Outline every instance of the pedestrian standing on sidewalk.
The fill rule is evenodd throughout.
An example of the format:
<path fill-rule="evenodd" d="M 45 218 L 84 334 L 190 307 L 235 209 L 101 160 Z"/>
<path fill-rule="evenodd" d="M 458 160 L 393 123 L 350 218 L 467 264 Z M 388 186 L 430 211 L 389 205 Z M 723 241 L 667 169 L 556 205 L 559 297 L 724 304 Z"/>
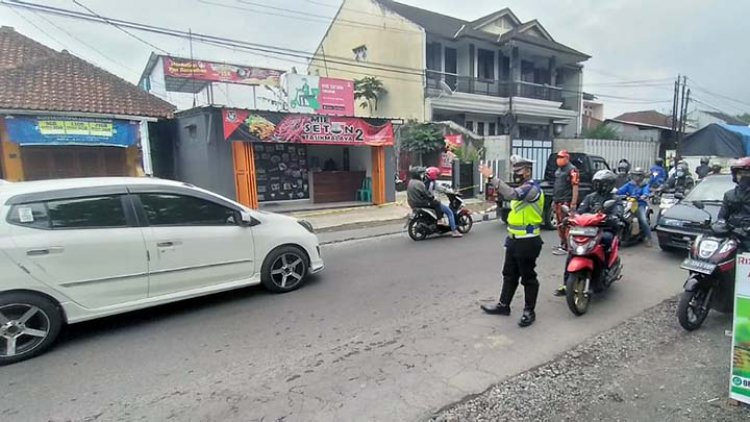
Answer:
<path fill-rule="evenodd" d="M 567 206 L 572 211 L 574 211 L 578 203 L 579 174 L 578 170 L 570 161 L 570 156 L 567 150 L 562 150 L 558 152 L 556 161 L 558 168 L 555 173 L 555 177 L 553 193 L 553 211 L 555 214 L 557 222 L 557 229 L 560 242 L 559 246 L 552 253 L 556 255 L 567 255 L 567 231 L 563 224 L 564 217 L 563 206 Z"/>
<path fill-rule="evenodd" d="M 485 166 L 480 166 L 480 172 L 493 183 L 499 194 L 505 199 L 510 200 L 511 209 L 507 219 L 507 228 L 508 234 L 505 240 L 505 255 L 502 273 L 503 279 L 500 297 L 497 304 L 480 306 L 487 314 L 510 315 L 511 310 L 510 305 L 520 281 L 524 288 L 525 304 L 523 314 L 518 325 L 525 328 L 535 322 L 535 310 L 539 289 L 539 284 L 535 270 L 537 259 L 541 251 L 543 242 L 540 236 L 540 231 L 544 206 L 544 195 L 538 183 L 532 180 L 532 161 L 516 155 L 510 157 L 514 181 L 520 185 L 514 189 L 499 179 L 492 180 L 493 171 Z"/>

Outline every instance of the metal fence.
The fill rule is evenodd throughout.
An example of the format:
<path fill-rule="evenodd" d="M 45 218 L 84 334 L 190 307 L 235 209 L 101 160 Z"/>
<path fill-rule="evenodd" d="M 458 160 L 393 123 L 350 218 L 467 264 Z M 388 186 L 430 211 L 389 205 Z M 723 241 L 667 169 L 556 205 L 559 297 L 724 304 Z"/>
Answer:
<path fill-rule="evenodd" d="M 549 140 L 519 140 L 511 140 L 511 154 L 515 155 L 519 155 L 523 157 L 534 161 L 533 172 L 533 178 L 536 180 L 542 180 L 544 177 L 545 168 L 549 156 L 553 150 L 553 141 Z"/>
<path fill-rule="evenodd" d="M 625 158 L 630 162 L 632 167 L 642 167 L 647 170 L 653 164 L 659 149 L 659 143 L 654 141 L 633 141 L 598 139 L 569 139 L 559 138 L 554 140 L 554 149 L 557 151 L 565 149 L 571 152 L 584 152 L 588 154 L 600 156 L 604 158 L 613 170 L 616 166 L 620 159 Z"/>

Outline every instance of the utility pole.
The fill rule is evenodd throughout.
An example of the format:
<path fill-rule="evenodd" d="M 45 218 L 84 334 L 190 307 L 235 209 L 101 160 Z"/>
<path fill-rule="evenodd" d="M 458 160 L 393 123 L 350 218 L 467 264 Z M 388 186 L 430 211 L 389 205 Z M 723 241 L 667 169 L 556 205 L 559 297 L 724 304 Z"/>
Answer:
<path fill-rule="evenodd" d="M 683 75 L 682 78 L 681 96 L 679 106 L 680 110 L 679 115 L 680 120 L 677 128 L 678 132 L 676 150 L 676 158 L 680 159 L 681 144 L 683 135 L 682 131 L 684 115 L 684 111 L 686 104 L 685 98 L 686 94 L 686 81 L 687 77 Z"/>
<path fill-rule="evenodd" d="M 676 146 L 677 136 L 677 132 L 676 134 L 678 116 L 679 96 L 680 76 L 679 73 L 675 81 L 674 85 L 673 102 L 671 124 L 671 130 L 670 139 Z"/>
<path fill-rule="evenodd" d="M 682 136 L 684 139 L 685 130 L 686 132 L 687 120 L 689 103 L 690 101 L 691 91 L 688 87 L 685 100 L 685 104 L 683 106 L 683 113 L 681 121 L 681 130 Z"/>

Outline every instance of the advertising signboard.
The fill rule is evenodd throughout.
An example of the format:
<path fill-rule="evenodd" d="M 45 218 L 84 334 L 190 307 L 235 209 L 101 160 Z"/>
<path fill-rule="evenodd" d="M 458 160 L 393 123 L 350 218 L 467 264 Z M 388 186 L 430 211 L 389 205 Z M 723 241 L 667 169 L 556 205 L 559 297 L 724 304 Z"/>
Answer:
<path fill-rule="evenodd" d="M 228 109 L 222 110 L 223 129 L 225 139 L 235 141 L 290 143 L 353 146 L 392 146 L 394 141 L 394 134 L 391 121 L 380 125 L 372 125 L 363 119 L 350 117 L 324 116 Z"/>
<path fill-rule="evenodd" d="M 750 405 L 750 253 L 744 253 L 737 256 L 735 288 L 735 301 L 733 323 L 732 359 L 730 381 L 730 398 Z"/>
<path fill-rule="evenodd" d="M 9 139 L 13 142 L 23 146 L 34 145 L 80 145 L 128 147 L 136 143 L 138 136 L 138 123 L 125 120 L 48 116 L 6 116 L 6 123 Z"/>
<path fill-rule="evenodd" d="M 290 112 L 330 115 L 354 116 L 354 92 L 353 81 L 290 73 L 286 75 L 286 79 L 289 107 Z"/>
<path fill-rule="evenodd" d="M 180 78 L 211 82 L 219 82 L 248 85 L 265 85 L 278 87 L 280 83 L 280 78 L 283 73 L 283 71 L 263 68 L 242 66 L 230 64 L 172 57 L 164 57 L 163 61 L 164 65 L 164 73 L 166 77 Z"/>

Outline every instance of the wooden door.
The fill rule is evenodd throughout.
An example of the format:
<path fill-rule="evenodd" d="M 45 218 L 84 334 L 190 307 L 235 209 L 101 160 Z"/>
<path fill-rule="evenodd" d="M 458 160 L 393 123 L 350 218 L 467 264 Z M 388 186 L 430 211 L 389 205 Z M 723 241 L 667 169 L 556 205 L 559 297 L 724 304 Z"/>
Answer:
<path fill-rule="evenodd" d="M 111 147 L 78 147 L 56 146 L 21 146 L 21 155 L 25 180 L 37 180 L 79 177 L 107 177 L 128 176 L 125 148 Z"/>
<path fill-rule="evenodd" d="M 386 180 L 387 180 L 385 172 L 385 147 L 372 147 L 372 198 L 373 204 L 378 205 L 384 204 L 386 201 Z"/>
<path fill-rule="evenodd" d="M 254 209 L 258 209 L 257 187 L 255 169 L 254 150 L 251 143 L 232 141 L 233 162 L 236 192 L 236 200 L 244 205 Z"/>

